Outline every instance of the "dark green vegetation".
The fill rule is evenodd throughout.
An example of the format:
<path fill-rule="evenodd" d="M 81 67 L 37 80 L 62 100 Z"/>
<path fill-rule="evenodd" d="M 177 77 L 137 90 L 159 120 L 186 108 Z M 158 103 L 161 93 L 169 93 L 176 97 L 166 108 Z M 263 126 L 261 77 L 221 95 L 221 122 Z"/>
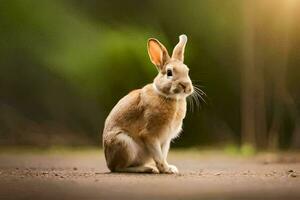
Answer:
<path fill-rule="evenodd" d="M 189 113 L 185 121 L 183 136 L 173 145 L 182 147 L 191 146 L 207 146 L 231 144 L 249 144 L 258 148 L 299 148 L 300 144 L 300 67 L 300 33 L 299 12 L 300 4 L 297 0 L 253 1 L 230 0 L 226 1 L 208 0 L 166 1 L 135 0 L 131 1 L 113 0 L 109 1 L 49 0 L 40 1 L 32 0 L 3 0 L 0 9 L 0 145 L 36 145 L 40 146 L 61 145 L 99 145 L 103 124 L 106 116 L 117 101 L 130 91 L 151 82 L 156 74 L 156 70 L 149 60 L 146 49 L 146 42 L 149 37 L 155 37 L 162 41 L 170 51 L 178 39 L 178 35 L 185 33 L 189 39 L 186 51 L 186 63 L 191 69 L 190 74 L 195 84 L 203 86 L 202 90 L 207 94 L 206 100 L 207 104 L 203 103 L 199 112 Z"/>

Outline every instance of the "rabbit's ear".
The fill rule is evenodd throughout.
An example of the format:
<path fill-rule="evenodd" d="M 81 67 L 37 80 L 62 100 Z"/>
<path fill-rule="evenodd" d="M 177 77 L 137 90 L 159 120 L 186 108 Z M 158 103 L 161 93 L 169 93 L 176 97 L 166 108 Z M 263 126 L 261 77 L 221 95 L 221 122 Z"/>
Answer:
<path fill-rule="evenodd" d="M 162 69 L 164 65 L 170 58 L 169 54 L 168 54 L 167 50 L 164 46 L 164 45 L 160 43 L 157 39 L 151 38 L 148 41 L 148 46 L 147 44 L 148 49 L 148 53 L 151 61 L 158 69 L 158 70 L 162 70 Z"/>
<path fill-rule="evenodd" d="M 175 47 L 172 54 L 172 58 L 179 60 L 183 62 L 184 60 L 184 54 L 185 48 L 187 41 L 187 36 L 183 34 L 179 36 L 179 42 Z"/>

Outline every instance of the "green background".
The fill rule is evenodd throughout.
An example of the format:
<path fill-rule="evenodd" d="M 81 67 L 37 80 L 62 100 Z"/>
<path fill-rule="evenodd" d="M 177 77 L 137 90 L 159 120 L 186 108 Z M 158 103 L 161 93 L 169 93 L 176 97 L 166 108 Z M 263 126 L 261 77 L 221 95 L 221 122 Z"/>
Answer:
<path fill-rule="evenodd" d="M 295 149 L 300 147 L 300 28 L 299 17 L 300 2 L 295 0 L 253 1 L 230 0 L 226 1 L 214 0 L 158 1 L 142 0 L 125 1 L 117 0 L 103 1 L 57 0 L 1 0 L 0 13 L 0 145 L 5 146 L 25 145 L 43 147 L 55 145 L 100 145 L 104 120 L 117 101 L 133 89 L 140 88 L 153 80 L 157 72 L 147 56 L 146 43 L 148 38 L 153 37 L 158 39 L 166 46 L 170 53 L 177 42 L 180 34 L 185 33 L 188 37 L 185 58 L 185 63 L 189 66 L 191 79 L 207 94 L 206 101 L 194 112 L 188 112 L 184 124 L 184 131 L 181 138 L 176 140 L 173 145 L 177 147 L 222 147 L 228 145 L 250 145 L 258 149 Z"/>

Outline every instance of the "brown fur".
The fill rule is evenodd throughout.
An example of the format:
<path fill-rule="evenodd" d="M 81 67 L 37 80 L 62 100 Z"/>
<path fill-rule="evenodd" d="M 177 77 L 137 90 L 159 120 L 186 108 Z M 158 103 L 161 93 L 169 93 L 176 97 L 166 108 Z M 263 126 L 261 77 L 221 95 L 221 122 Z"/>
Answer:
<path fill-rule="evenodd" d="M 157 66 L 159 73 L 154 80 L 153 84 L 149 84 L 142 88 L 131 92 L 120 100 L 112 110 L 106 120 L 103 135 L 103 145 L 108 168 L 112 171 L 139 172 L 153 172 L 158 172 L 155 168 L 149 168 L 142 167 L 150 161 L 154 160 L 159 171 L 163 173 L 177 173 L 177 167 L 168 164 L 166 160 L 167 154 L 169 149 L 170 141 L 178 135 L 181 129 L 182 123 L 186 113 L 186 97 L 193 92 L 192 85 L 188 73 L 188 68 L 183 63 L 183 55 L 179 54 L 184 51 L 186 39 L 181 36 L 180 41 L 174 50 L 175 54 L 175 58 L 170 58 L 166 49 L 161 43 L 154 39 L 148 40 L 148 51 L 152 62 Z M 173 74 L 171 78 L 167 77 L 166 71 L 172 69 Z"/>

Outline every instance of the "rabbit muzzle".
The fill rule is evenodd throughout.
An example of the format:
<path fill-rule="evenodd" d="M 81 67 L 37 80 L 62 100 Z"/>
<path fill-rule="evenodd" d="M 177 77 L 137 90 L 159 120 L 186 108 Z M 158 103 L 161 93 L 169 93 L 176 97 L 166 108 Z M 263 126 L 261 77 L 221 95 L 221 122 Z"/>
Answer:
<path fill-rule="evenodd" d="M 178 82 L 174 88 L 172 90 L 173 93 L 176 94 L 184 94 L 188 96 L 188 95 L 192 94 L 193 90 L 193 89 L 192 85 L 190 81 L 180 81 L 182 82 Z"/>

